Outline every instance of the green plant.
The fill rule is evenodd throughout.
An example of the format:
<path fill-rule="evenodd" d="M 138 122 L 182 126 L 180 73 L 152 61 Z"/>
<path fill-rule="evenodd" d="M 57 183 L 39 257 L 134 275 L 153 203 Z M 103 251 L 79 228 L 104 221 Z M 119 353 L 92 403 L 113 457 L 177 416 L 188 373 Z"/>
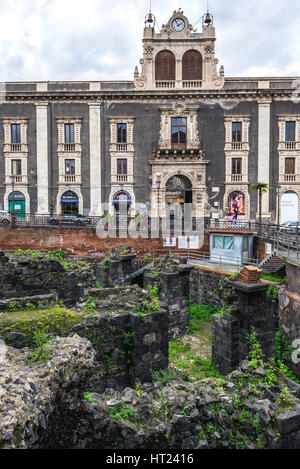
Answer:
<path fill-rule="evenodd" d="M 271 274 L 262 273 L 261 276 L 261 278 L 266 280 L 276 282 L 280 284 L 282 284 L 286 283 L 286 277 L 281 277 L 280 275 L 275 273 Z"/>
<path fill-rule="evenodd" d="M 182 372 L 180 372 L 170 367 L 164 370 L 156 371 L 151 370 L 151 372 L 152 378 L 154 382 L 158 382 L 162 384 L 165 384 L 170 381 L 178 379 L 182 379 L 185 378 L 185 377 Z"/>
<path fill-rule="evenodd" d="M 117 420 L 129 420 L 133 417 L 134 413 L 132 408 L 127 405 L 123 405 L 120 407 L 113 407 L 109 408 L 109 416 L 114 419 Z"/>
<path fill-rule="evenodd" d="M 263 366 L 263 362 L 264 354 L 263 354 L 261 346 L 257 338 L 257 333 L 254 327 L 252 325 L 250 334 L 247 336 L 249 348 L 248 358 L 249 362 L 249 368 L 251 369 L 255 369 L 259 367 L 259 366 Z"/>
<path fill-rule="evenodd" d="M 26 310 L 29 311 L 33 311 L 37 308 L 36 307 L 32 302 L 27 302 L 25 305 Z"/>
<path fill-rule="evenodd" d="M 281 391 L 276 400 L 275 403 L 281 406 L 282 408 L 283 406 L 285 410 L 290 410 L 295 406 L 296 402 L 290 395 L 289 392 L 290 394 L 289 388 L 285 386 L 286 387 L 282 387 Z"/>
<path fill-rule="evenodd" d="M 90 403 L 91 403 L 95 402 L 91 393 L 87 392 L 85 392 L 84 395 L 84 399 L 85 399 Z"/>
<path fill-rule="evenodd" d="M 49 345 L 49 341 L 53 339 L 53 336 L 49 335 L 45 332 L 40 330 L 34 331 L 34 344 L 37 348 L 32 352 L 30 357 L 27 362 L 32 366 L 36 364 L 42 365 L 50 359 L 52 354 Z"/>
<path fill-rule="evenodd" d="M 250 187 L 250 191 L 256 191 L 258 192 L 258 196 L 259 218 L 259 222 L 261 225 L 262 219 L 262 195 L 263 193 L 268 191 L 270 188 L 267 183 L 258 182 L 256 183 L 251 185 Z"/>
<path fill-rule="evenodd" d="M 267 292 L 268 296 L 270 296 L 277 300 L 278 298 L 278 290 L 275 285 L 270 285 Z"/>
<path fill-rule="evenodd" d="M 95 312 L 96 310 L 96 305 L 93 297 L 92 296 L 88 296 L 88 298 L 86 302 L 86 304 L 83 309 L 84 311 Z"/>

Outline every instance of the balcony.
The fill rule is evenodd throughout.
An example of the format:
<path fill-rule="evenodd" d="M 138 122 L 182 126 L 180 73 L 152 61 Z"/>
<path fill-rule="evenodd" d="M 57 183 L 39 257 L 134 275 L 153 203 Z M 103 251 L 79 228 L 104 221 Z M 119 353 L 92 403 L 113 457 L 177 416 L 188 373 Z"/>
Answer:
<path fill-rule="evenodd" d="M 75 175 L 63 175 L 61 176 L 60 177 L 60 183 L 63 184 L 81 184 L 81 176 Z"/>
<path fill-rule="evenodd" d="M 156 88 L 159 89 L 175 89 L 175 81 L 171 81 L 171 80 L 169 81 L 156 81 Z"/>
<path fill-rule="evenodd" d="M 11 143 L 9 144 L 4 144 L 4 150 L 3 148 L 4 153 L 15 153 L 28 152 L 28 148 L 27 144 Z"/>
<path fill-rule="evenodd" d="M 28 184 L 27 175 L 7 175 L 6 178 L 6 184 L 11 185 L 12 185 L 12 178 L 14 178 L 14 184 Z"/>
<path fill-rule="evenodd" d="M 205 160 L 206 156 L 206 152 L 202 149 L 196 148 L 192 149 L 186 148 L 186 145 L 184 145 L 184 148 L 172 148 L 166 149 L 162 148 L 158 149 L 153 149 L 152 154 L 152 160 L 158 160 L 175 161 L 179 162 L 182 161 L 201 160 Z"/>
<path fill-rule="evenodd" d="M 76 148 L 76 145 L 74 144 L 64 144 L 64 151 L 67 152 L 74 152 Z"/>
<path fill-rule="evenodd" d="M 119 152 L 127 152 L 127 143 L 117 143 L 116 146 L 116 151 Z"/>
<path fill-rule="evenodd" d="M 235 183 L 242 182 L 243 180 L 243 178 L 242 174 L 232 174 L 231 177 L 231 182 Z"/>
<path fill-rule="evenodd" d="M 118 174 L 117 177 L 117 182 L 124 183 L 124 182 L 128 182 L 128 175 L 126 174 Z"/>
<path fill-rule="evenodd" d="M 186 89 L 198 89 L 202 87 L 202 81 L 196 80 L 194 81 L 183 81 L 183 88 Z"/>
<path fill-rule="evenodd" d="M 131 143 L 121 143 L 115 142 L 110 144 L 110 152 L 113 153 L 123 153 L 134 152 L 134 145 Z"/>
<path fill-rule="evenodd" d="M 231 149 L 234 151 L 239 151 L 243 149 L 243 145 L 242 142 L 232 142 L 231 145 Z"/>
<path fill-rule="evenodd" d="M 295 150 L 296 148 L 296 142 L 294 141 L 287 141 L 289 142 L 285 142 L 285 150 Z"/>
<path fill-rule="evenodd" d="M 283 177 L 284 182 L 296 182 L 296 174 L 284 174 Z"/>

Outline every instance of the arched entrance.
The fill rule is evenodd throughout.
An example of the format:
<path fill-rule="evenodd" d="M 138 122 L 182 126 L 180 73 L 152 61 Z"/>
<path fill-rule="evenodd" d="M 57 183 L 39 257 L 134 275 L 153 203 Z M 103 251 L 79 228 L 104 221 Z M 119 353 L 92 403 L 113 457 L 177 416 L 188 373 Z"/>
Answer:
<path fill-rule="evenodd" d="M 62 216 L 75 215 L 79 213 L 78 207 L 79 209 L 79 202 L 78 197 L 76 193 L 72 191 L 66 191 L 62 196 L 60 201 L 61 207 Z"/>
<path fill-rule="evenodd" d="M 123 191 L 119 191 L 114 195 L 112 203 L 114 207 L 116 217 L 118 217 L 121 215 L 125 215 L 127 216 L 132 203 L 131 198 L 131 197 L 128 192 L 121 190 Z"/>
<path fill-rule="evenodd" d="M 174 220 L 175 215 L 174 210 L 175 206 L 180 206 L 183 214 L 184 214 L 184 208 L 185 204 L 192 204 L 193 202 L 192 184 L 189 178 L 183 175 L 175 175 L 168 180 L 166 184 L 166 191 L 165 198 L 169 213 L 171 222 Z"/>
<path fill-rule="evenodd" d="M 228 202 L 228 221 L 234 222 L 236 223 L 243 222 L 245 219 L 245 196 L 242 192 L 238 191 L 234 191 L 229 195 Z"/>
<path fill-rule="evenodd" d="M 14 213 L 18 218 L 25 218 L 26 210 L 26 206 L 25 197 L 23 193 L 19 191 L 15 191 L 10 194 L 8 199 L 9 201 L 9 211 L 10 213 Z"/>
<path fill-rule="evenodd" d="M 293 191 L 290 190 L 283 193 L 281 197 L 280 204 L 280 222 L 281 224 L 288 221 L 298 221 L 299 213 L 299 198 L 297 193 Z"/>

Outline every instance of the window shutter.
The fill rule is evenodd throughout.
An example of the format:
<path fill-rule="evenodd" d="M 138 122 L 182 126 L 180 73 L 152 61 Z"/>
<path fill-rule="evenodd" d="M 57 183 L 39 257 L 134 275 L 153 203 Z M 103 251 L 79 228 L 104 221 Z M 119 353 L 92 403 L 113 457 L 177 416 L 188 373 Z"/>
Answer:
<path fill-rule="evenodd" d="M 169 51 L 162 51 L 157 54 L 155 61 L 155 77 L 156 81 L 175 81 L 175 57 L 173 53 Z"/>
<path fill-rule="evenodd" d="M 183 71 L 182 69 L 183 80 L 186 81 L 198 80 L 202 80 L 202 57 L 200 53 L 198 51 L 194 50 L 190 50 L 185 53 L 183 57 L 182 63 Z"/>

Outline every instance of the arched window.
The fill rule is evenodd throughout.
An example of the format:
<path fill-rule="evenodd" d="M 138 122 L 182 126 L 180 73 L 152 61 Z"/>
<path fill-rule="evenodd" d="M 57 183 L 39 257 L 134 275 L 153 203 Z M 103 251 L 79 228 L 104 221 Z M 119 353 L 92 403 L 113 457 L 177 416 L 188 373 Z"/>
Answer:
<path fill-rule="evenodd" d="M 182 64 L 183 69 L 182 72 L 183 77 L 183 81 L 202 80 L 202 57 L 200 53 L 198 51 L 194 50 L 189 50 L 183 55 Z"/>
<path fill-rule="evenodd" d="M 162 51 L 157 54 L 155 61 L 155 77 L 156 81 L 175 81 L 175 57 L 173 53 L 169 51 Z"/>

